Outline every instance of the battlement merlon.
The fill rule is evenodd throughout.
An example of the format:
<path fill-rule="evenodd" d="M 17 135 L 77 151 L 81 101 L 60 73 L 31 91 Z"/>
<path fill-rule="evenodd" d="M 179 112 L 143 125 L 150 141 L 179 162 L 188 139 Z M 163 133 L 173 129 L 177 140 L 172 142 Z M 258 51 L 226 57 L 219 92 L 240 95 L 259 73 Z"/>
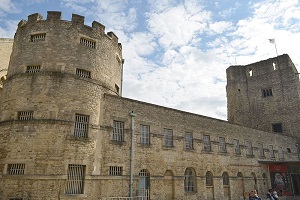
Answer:
<path fill-rule="evenodd" d="M 47 20 L 61 20 L 61 12 L 57 11 L 48 11 L 47 14 Z"/>
<path fill-rule="evenodd" d="M 108 36 L 115 45 L 117 45 L 122 51 L 122 47 L 120 43 L 118 43 L 118 38 L 113 32 L 109 32 L 105 34 L 105 26 L 97 21 L 93 21 L 92 23 L 92 27 L 90 26 L 84 25 L 84 23 L 85 17 L 80 15 L 74 14 L 72 14 L 72 20 L 68 22 L 72 24 L 72 26 L 78 27 L 82 27 L 90 29 L 94 33 L 96 37 L 101 35 L 105 35 Z M 63 21 L 62 18 L 62 13 L 59 11 L 48 11 L 47 14 L 47 19 L 43 21 L 43 17 L 42 15 L 38 13 L 32 14 L 28 16 L 28 21 L 24 20 L 21 20 L 18 25 L 18 29 L 19 28 L 26 26 L 26 24 L 31 23 L 35 23 L 41 21 L 47 22 L 51 21 L 52 22 L 56 21 L 58 22 Z"/>
<path fill-rule="evenodd" d="M 28 23 L 32 23 L 43 19 L 42 15 L 38 13 L 34 13 L 36 14 L 32 14 L 28 16 Z"/>

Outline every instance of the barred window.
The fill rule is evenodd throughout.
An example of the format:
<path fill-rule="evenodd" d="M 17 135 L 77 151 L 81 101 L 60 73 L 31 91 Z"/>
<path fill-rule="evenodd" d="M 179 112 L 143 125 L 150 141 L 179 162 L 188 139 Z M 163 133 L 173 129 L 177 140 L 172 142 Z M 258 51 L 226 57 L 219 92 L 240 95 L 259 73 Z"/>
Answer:
<path fill-rule="evenodd" d="M 206 186 L 213 186 L 213 176 L 211 172 L 209 170 L 206 174 Z"/>
<path fill-rule="evenodd" d="M 278 153 L 279 159 L 284 159 L 284 154 L 283 149 L 280 145 L 278 148 Z"/>
<path fill-rule="evenodd" d="M 185 149 L 193 149 L 193 134 L 189 132 L 186 132 L 185 135 Z"/>
<path fill-rule="evenodd" d="M 140 128 L 140 143 L 143 144 L 150 144 L 150 126 L 146 125 L 142 125 L 141 123 Z"/>
<path fill-rule="evenodd" d="M 273 147 L 273 145 L 269 145 L 269 148 L 270 158 L 273 159 L 275 158 Z"/>
<path fill-rule="evenodd" d="M 258 145 L 259 152 L 259 156 L 262 157 L 266 156 L 264 154 L 264 150 L 263 145 L 264 144 L 260 143 Z"/>
<path fill-rule="evenodd" d="M 164 129 L 164 143 L 166 147 L 173 147 L 173 130 L 171 129 Z"/>
<path fill-rule="evenodd" d="M 219 140 L 219 148 L 220 152 L 226 152 L 226 147 L 225 138 L 224 137 L 220 137 Z"/>
<path fill-rule="evenodd" d="M 196 180 L 195 171 L 193 169 L 189 168 L 188 167 L 185 171 L 184 178 L 184 188 L 185 192 L 195 192 Z"/>
<path fill-rule="evenodd" d="M 253 151 L 252 144 L 250 141 L 246 141 L 247 150 L 248 150 L 247 154 L 249 155 L 253 155 Z"/>
<path fill-rule="evenodd" d="M 88 115 L 76 114 L 75 115 L 74 133 L 74 136 L 77 137 L 81 137 L 85 138 L 88 137 L 88 129 L 89 121 L 89 117 Z"/>
<path fill-rule="evenodd" d="M 25 198 L 21 198 L 23 197 L 19 198 L 11 198 L 8 200 L 25 200 Z"/>
<path fill-rule="evenodd" d="M 204 151 L 211 151 L 211 147 L 210 136 L 208 135 L 204 135 L 203 137 L 204 147 Z"/>
<path fill-rule="evenodd" d="M 40 66 L 38 65 L 34 66 L 27 66 L 26 73 L 36 73 L 40 71 Z"/>
<path fill-rule="evenodd" d="M 80 69 L 77 68 L 76 71 L 76 75 L 80 77 L 89 78 L 91 78 L 91 72 L 86 70 Z"/>
<path fill-rule="evenodd" d="M 85 169 L 85 165 L 68 164 L 68 174 L 66 185 L 65 193 L 68 194 L 83 194 L 84 192 L 84 187 Z"/>
<path fill-rule="evenodd" d="M 25 168 L 25 164 L 8 164 L 7 171 L 8 174 L 11 175 L 24 175 Z"/>
<path fill-rule="evenodd" d="M 241 153 L 240 149 L 239 140 L 235 139 L 233 139 L 234 149 L 234 153 L 238 155 L 242 154 Z"/>
<path fill-rule="evenodd" d="M 43 33 L 39 34 L 35 34 L 31 35 L 31 42 L 41 42 L 45 41 L 46 35 L 46 33 Z"/>
<path fill-rule="evenodd" d="M 32 120 L 33 119 L 33 115 L 34 111 L 19 111 L 18 114 L 18 120 Z"/>
<path fill-rule="evenodd" d="M 110 166 L 109 169 L 109 175 L 112 176 L 121 176 L 123 172 L 123 167 L 117 166 Z"/>
<path fill-rule="evenodd" d="M 80 44 L 91 48 L 96 48 L 96 42 L 89 39 L 84 38 L 80 38 Z"/>
<path fill-rule="evenodd" d="M 223 186 L 228 186 L 229 184 L 229 176 L 227 172 L 225 172 L 222 174 Z"/>
<path fill-rule="evenodd" d="M 113 140 L 116 141 L 124 141 L 124 122 L 118 121 L 113 121 Z"/>
<path fill-rule="evenodd" d="M 265 97 L 273 96 L 272 91 L 272 89 L 268 88 L 270 89 L 262 89 L 262 96 Z"/>

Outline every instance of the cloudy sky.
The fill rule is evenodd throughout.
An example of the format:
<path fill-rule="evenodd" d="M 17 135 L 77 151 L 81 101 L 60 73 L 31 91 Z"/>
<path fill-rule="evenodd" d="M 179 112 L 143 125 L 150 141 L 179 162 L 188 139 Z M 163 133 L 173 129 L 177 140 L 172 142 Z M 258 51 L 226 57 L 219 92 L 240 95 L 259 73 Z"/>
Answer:
<path fill-rule="evenodd" d="M 85 24 L 91 27 L 92 21 L 96 20 L 106 26 L 106 32 L 113 31 L 118 37 L 123 46 L 124 70 L 123 96 L 134 99 L 177 109 L 224 120 L 227 120 L 226 95 L 226 69 L 231 65 L 244 65 L 277 56 L 275 46 L 267 40 L 275 37 L 278 55 L 288 53 L 299 71 L 300 59 L 300 52 L 298 48 L 300 41 L 300 5 L 299 0 L 145 0 L 0 0 L 0 38 L 13 38 L 17 23 L 22 19 L 27 20 L 27 16 L 34 13 L 40 13 L 45 19 L 48 11 L 61 11 L 63 20 L 71 20 L 72 13 L 85 16 Z"/>

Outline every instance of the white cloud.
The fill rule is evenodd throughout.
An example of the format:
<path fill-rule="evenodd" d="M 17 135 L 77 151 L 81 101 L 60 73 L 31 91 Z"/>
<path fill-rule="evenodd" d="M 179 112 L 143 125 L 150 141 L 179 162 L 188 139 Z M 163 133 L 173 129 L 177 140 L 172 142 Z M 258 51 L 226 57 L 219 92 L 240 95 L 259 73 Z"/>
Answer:
<path fill-rule="evenodd" d="M 20 12 L 20 11 L 11 0 L 0 0 L 0 16 L 4 16 L 9 13 L 16 13 Z"/>
<path fill-rule="evenodd" d="M 207 26 L 207 23 L 210 19 L 210 13 L 201 9 L 200 7 L 193 7 L 192 4 L 187 4 L 185 5 L 178 5 L 174 7 L 169 8 L 160 13 L 154 11 L 148 13 L 148 22 L 149 30 L 159 39 L 159 43 L 165 48 L 170 48 L 177 47 L 182 45 L 186 45 L 192 40 L 195 35 L 203 32 Z"/>

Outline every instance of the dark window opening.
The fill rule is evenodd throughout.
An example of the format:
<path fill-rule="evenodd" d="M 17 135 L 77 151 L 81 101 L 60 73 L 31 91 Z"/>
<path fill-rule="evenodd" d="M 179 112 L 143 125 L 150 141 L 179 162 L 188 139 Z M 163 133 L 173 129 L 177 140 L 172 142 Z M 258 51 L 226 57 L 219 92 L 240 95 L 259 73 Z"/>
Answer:
<path fill-rule="evenodd" d="M 265 97 L 273 96 L 272 89 L 262 89 L 262 96 Z"/>
<path fill-rule="evenodd" d="M 291 153 L 291 149 L 289 148 L 287 148 L 287 152 L 290 153 Z"/>
<path fill-rule="evenodd" d="M 282 133 L 282 124 L 280 123 L 275 123 L 277 124 L 272 124 L 272 131 L 276 133 Z"/>

